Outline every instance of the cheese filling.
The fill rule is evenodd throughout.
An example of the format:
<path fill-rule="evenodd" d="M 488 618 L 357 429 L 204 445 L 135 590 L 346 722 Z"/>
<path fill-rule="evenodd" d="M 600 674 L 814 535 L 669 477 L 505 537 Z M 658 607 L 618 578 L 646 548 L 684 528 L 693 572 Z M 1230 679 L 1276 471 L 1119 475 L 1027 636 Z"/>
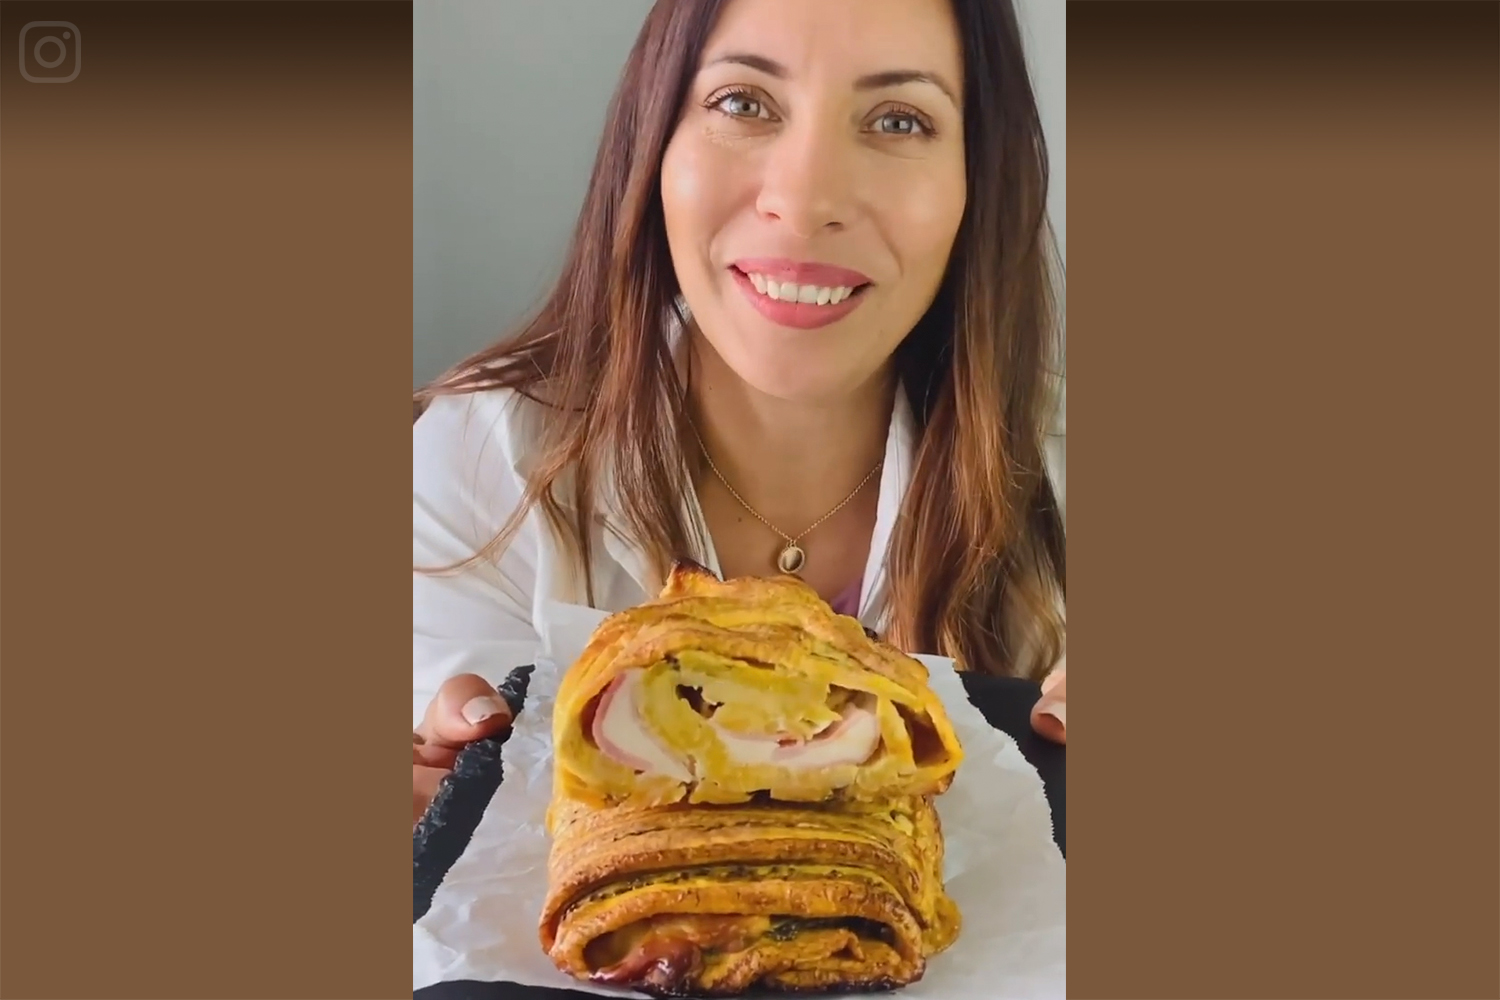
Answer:
<path fill-rule="evenodd" d="M 766 718 L 763 705 L 758 713 L 745 703 L 705 701 L 699 688 L 679 686 L 678 691 L 704 721 L 730 760 L 746 766 L 766 765 L 799 770 L 861 764 L 873 756 L 881 744 L 881 728 L 871 697 L 844 691 L 834 704 L 812 705 L 807 712 L 812 718 L 757 731 L 753 720 Z M 696 761 L 672 749 L 652 728 L 643 709 L 645 670 L 635 669 L 623 672 L 602 692 L 590 734 L 603 755 L 640 773 L 664 775 L 688 783 L 700 776 Z M 713 692 L 719 698 L 734 698 L 734 690 L 725 687 Z"/>

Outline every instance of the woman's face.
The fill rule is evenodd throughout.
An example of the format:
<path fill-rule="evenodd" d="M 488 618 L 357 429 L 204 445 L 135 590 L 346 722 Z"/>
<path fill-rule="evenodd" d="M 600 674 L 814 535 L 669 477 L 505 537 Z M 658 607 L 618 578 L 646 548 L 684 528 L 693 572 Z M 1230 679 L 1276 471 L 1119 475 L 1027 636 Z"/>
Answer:
<path fill-rule="evenodd" d="M 730 0 L 710 37 L 662 166 L 662 195 L 671 254 L 681 290 L 700 329 L 718 355 L 747 383 L 768 395 L 790 400 L 827 400 L 856 389 L 878 373 L 934 299 L 966 205 L 961 49 L 949 0 Z"/>

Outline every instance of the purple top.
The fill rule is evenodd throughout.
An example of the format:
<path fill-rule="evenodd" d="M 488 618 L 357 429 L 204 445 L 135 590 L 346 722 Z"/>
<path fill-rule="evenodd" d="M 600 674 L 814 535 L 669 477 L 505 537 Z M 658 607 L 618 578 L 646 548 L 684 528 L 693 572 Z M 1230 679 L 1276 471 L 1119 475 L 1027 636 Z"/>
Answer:
<path fill-rule="evenodd" d="M 855 580 L 852 585 L 840 593 L 828 603 L 836 614 L 858 617 L 859 607 L 862 585 L 862 578 Z"/>

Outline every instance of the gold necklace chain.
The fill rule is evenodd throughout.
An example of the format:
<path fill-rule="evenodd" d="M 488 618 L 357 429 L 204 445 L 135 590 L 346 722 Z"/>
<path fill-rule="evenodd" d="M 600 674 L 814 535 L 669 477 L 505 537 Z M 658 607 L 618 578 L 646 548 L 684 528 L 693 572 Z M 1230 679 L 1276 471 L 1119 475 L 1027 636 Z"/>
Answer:
<path fill-rule="evenodd" d="M 689 421 L 709 467 L 735 500 L 750 514 L 787 543 L 774 561 L 777 567 L 784 573 L 797 574 L 806 565 L 806 552 L 798 543 L 819 526 L 835 515 L 857 496 L 883 466 L 883 459 L 875 465 L 852 491 L 832 509 L 796 536 L 789 535 L 770 522 L 743 499 L 715 464 L 704 441 L 695 424 Z"/>

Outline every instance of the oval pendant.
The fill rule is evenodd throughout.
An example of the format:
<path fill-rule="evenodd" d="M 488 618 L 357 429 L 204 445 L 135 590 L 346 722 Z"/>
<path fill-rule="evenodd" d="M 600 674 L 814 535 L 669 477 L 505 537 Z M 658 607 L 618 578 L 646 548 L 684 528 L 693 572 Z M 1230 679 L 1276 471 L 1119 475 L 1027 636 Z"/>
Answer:
<path fill-rule="evenodd" d="M 781 552 L 777 560 L 777 564 L 782 573 L 793 574 L 798 573 L 805 563 L 805 551 L 794 543 L 786 546 Z"/>

